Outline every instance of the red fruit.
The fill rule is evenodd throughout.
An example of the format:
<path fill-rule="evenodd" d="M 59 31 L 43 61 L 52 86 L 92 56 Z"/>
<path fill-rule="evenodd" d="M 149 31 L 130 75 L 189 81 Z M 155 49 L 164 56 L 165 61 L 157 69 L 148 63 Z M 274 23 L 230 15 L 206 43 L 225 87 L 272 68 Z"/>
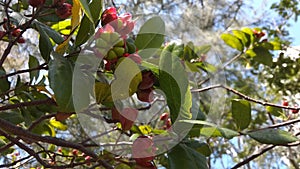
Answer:
<path fill-rule="evenodd" d="M 160 116 L 160 120 L 164 121 L 168 120 L 169 114 L 168 113 L 164 113 Z"/>
<path fill-rule="evenodd" d="M 138 88 L 142 90 L 148 89 L 152 87 L 153 86 L 155 81 L 155 77 L 153 73 L 150 71 L 146 71 L 148 72 L 142 72 L 142 81 L 139 85 Z"/>
<path fill-rule="evenodd" d="M 54 0 L 54 5 L 57 6 L 61 6 L 67 1 L 65 0 Z"/>
<path fill-rule="evenodd" d="M 130 130 L 134 123 L 134 122 L 136 119 L 138 115 L 138 110 L 133 108 L 126 108 L 122 110 L 120 114 L 120 121 L 122 128 L 123 132 L 124 131 Z"/>
<path fill-rule="evenodd" d="M 5 36 L 6 32 L 2 31 L 0 31 L 0 40 Z"/>
<path fill-rule="evenodd" d="M 292 112 L 294 114 L 296 114 L 300 111 L 297 109 L 293 109 Z M 298 108 L 298 105 L 295 105 L 294 108 Z"/>
<path fill-rule="evenodd" d="M 172 125 L 171 124 L 171 119 L 169 117 L 168 120 L 167 119 L 165 126 L 166 124 L 166 129 L 170 129 Z"/>
<path fill-rule="evenodd" d="M 284 106 L 288 106 L 288 101 L 284 100 L 282 104 Z"/>
<path fill-rule="evenodd" d="M 60 153 L 62 152 L 62 148 L 60 147 L 56 150 Z"/>
<path fill-rule="evenodd" d="M 91 157 L 90 156 L 86 156 L 85 159 L 85 161 L 90 161 L 91 159 Z"/>
<path fill-rule="evenodd" d="M 120 114 L 118 110 L 116 108 L 112 108 L 112 119 L 118 121 L 120 120 Z"/>
<path fill-rule="evenodd" d="M 20 29 L 16 29 L 12 32 L 12 36 L 16 37 L 20 35 L 21 30 Z"/>
<path fill-rule="evenodd" d="M 57 8 L 56 7 L 56 12 L 57 16 L 61 18 L 61 19 L 65 19 L 72 15 L 72 5 L 68 3 L 63 3 L 62 5 Z"/>
<path fill-rule="evenodd" d="M 25 43 L 25 39 L 22 37 L 21 37 L 16 41 L 21 44 Z"/>
<path fill-rule="evenodd" d="M 153 89 L 151 87 L 150 89 L 142 90 L 138 90 L 137 92 L 137 96 L 140 101 L 147 102 L 149 103 L 153 101 L 154 99 Z"/>
<path fill-rule="evenodd" d="M 45 2 L 45 0 L 28 0 L 29 5 L 33 6 L 31 7 L 35 7 L 42 6 Z"/>
<path fill-rule="evenodd" d="M 102 14 L 101 19 L 101 25 L 103 26 L 117 19 L 118 19 L 117 11 L 116 8 L 112 7 L 107 8 Z"/>
<path fill-rule="evenodd" d="M 156 148 L 154 145 L 153 141 L 150 137 L 144 136 L 140 136 L 133 142 L 132 149 L 132 156 L 138 165 L 144 166 L 147 167 L 151 167 L 152 165 L 151 161 L 154 160 L 155 156 Z"/>
<path fill-rule="evenodd" d="M 72 153 L 73 155 L 77 156 L 78 154 L 78 150 L 74 149 L 73 148 Z"/>

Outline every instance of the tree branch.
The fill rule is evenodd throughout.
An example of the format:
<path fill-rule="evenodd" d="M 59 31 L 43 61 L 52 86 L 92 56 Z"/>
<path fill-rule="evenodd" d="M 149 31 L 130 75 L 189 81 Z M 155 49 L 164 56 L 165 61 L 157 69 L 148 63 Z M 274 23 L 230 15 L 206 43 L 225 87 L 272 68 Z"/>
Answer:
<path fill-rule="evenodd" d="M 244 99 L 261 105 L 266 106 L 270 106 L 280 108 L 292 110 L 300 110 L 300 107 L 293 107 L 280 105 L 267 102 L 255 99 L 248 96 L 233 89 L 229 87 L 219 84 L 217 85 L 215 85 L 207 87 L 201 89 L 197 89 L 190 91 L 194 93 L 197 92 L 203 92 L 214 89 L 218 88 L 222 88 L 227 90 L 239 96 Z"/>
<path fill-rule="evenodd" d="M 6 78 L 12 76 L 19 74 L 24 73 L 30 72 L 38 70 L 42 70 L 42 69 L 46 70 L 49 68 L 45 67 L 47 64 L 48 63 L 45 63 L 38 66 L 39 67 L 29 69 L 21 70 L 8 74 L 1 76 L 0 75 L 0 79 Z"/>
<path fill-rule="evenodd" d="M 83 145 L 76 143 L 69 142 L 55 137 L 46 136 L 42 136 L 35 134 L 23 129 L 23 128 L 16 126 L 15 125 L 0 118 L 0 129 L 1 129 L 9 133 L 16 135 L 25 140 L 36 141 L 41 141 L 41 142 L 53 144 L 59 146 L 71 148 L 80 150 L 80 151 L 85 153 L 85 154 L 90 156 L 93 158 L 103 166 L 108 169 L 113 169 L 113 167 L 108 163 L 98 158 L 98 155 L 93 152 L 93 151 L 86 149 Z M 13 142 L 13 143 L 17 144 L 14 142 Z"/>
<path fill-rule="evenodd" d="M 9 109 L 14 109 L 27 106 L 35 106 L 44 104 L 49 105 L 56 105 L 56 102 L 52 99 L 48 98 L 50 99 L 39 100 L 28 102 L 24 102 L 16 104 L 8 104 L 4 106 L 0 107 L 0 111 L 11 110 Z"/>

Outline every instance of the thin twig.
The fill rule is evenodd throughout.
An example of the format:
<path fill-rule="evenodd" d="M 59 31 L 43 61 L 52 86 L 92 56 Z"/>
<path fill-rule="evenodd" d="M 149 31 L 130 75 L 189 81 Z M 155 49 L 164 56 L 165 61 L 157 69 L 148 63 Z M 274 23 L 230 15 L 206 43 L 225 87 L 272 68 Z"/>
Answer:
<path fill-rule="evenodd" d="M 48 98 L 50 99 L 38 100 L 37 100 L 29 102 L 24 102 L 16 104 L 8 104 L 4 106 L 0 107 L 0 111 L 11 110 L 9 109 L 14 109 L 22 107 L 30 106 L 45 105 L 56 105 L 56 102 L 52 99 Z"/>
<path fill-rule="evenodd" d="M 272 103 L 271 103 L 264 101 L 258 100 L 250 97 L 231 88 L 220 84 L 216 84 L 218 85 L 214 85 L 200 89 L 198 89 L 192 90 L 193 93 L 198 92 L 203 92 L 214 89 L 218 88 L 222 88 L 227 90 L 239 96 L 244 99 L 261 105 L 266 106 L 276 107 L 279 108 L 293 110 L 300 110 L 300 107 L 293 107 L 280 105 Z"/>

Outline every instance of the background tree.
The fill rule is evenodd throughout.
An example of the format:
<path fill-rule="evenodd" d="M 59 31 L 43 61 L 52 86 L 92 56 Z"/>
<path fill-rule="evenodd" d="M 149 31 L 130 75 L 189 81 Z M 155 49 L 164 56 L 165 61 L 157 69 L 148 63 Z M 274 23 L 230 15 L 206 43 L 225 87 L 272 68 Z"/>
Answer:
<path fill-rule="evenodd" d="M 291 18 L 296 20 L 299 14 L 298 1 L 283 0 L 270 6 L 272 10 L 251 16 L 249 12 L 256 6 L 239 0 L 221 1 L 157 1 L 103 2 L 99 0 L 88 1 L 80 0 L 66 1 L 62 0 L 54 1 L 48 0 L 12 1 L 1 1 L 1 18 L 0 99 L 0 137 L 1 167 L 22 168 L 72 168 L 155 168 L 159 167 L 174 168 L 221 168 L 237 168 L 242 166 L 246 168 L 277 168 L 290 167 L 299 168 L 300 157 L 296 154 L 299 147 L 298 86 L 299 58 L 292 58 L 283 52 L 291 43 L 286 24 Z M 167 143 L 161 144 L 160 139 L 165 139 L 170 137 L 172 142 L 180 137 L 178 144 L 163 152 Z M 127 12 L 132 12 L 133 18 L 139 18 L 135 23 Z M 121 7 L 118 11 L 107 6 Z M 107 9 L 102 15 L 102 7 Z M 176 44 L 168 43 L 175 40 Z M 128 82 L 129 87 L 123 87 Z M 121 147 L 122 153 L 117 152 Z M 99 65 L 93 65 L 99 61 Z"/>

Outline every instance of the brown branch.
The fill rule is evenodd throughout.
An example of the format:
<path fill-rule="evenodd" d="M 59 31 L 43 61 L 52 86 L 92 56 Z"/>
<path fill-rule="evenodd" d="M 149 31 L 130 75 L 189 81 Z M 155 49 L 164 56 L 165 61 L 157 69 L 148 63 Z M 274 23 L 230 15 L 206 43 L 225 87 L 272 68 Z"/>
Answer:
<path fill-rule="evenodd" d="M 103 166 L 106 168 L 110 169 L 114 169 L 113 168 L 111 165 L 97 157 L 99 156 L 92 151 L 87 149 L 83 145 L 76 143 L 65 141 L 65 140 L 54 137 L 46 136 L 41 136 L 30 132 L 9 122 L 2 119 L 0 119 L 0 127 L 1 129 L 17 136 L 24 139 L 25 140 L 35 141 L 40 141 L 46 143 L 53 144 L 59 146 L 71 148 L 80 150 L 80 151 L 85 153 L 85 154 L 90 156 L 93 158 Z"/>
<path fill-rule="evenodd" d="M 207 87 L 200 89 L 198 89 L 192 90 L 193 93 L 198 92 L 203 92 L 214 89 L 218 88 L 222 88 L 227 90 L 239 96 L 244 99 L 261 105 L 266 106 L 270 106 L 280 108 L 294 110 L 300 110 L 300 107 L 295 108 L 297 107 L 284 106 L 267 102 L 255 99 L 248 96 L 233 89 L 229 87 L 220 84 L 216 85 L 215 85 Z"/>
<path fill-rule="evenodd" d="M 244 165 L 248 164 L 248 163 L 262 155 L 268 151 L 276 147 L 276 145 L 271 145 L 273 146 L 269 146 L 258 153 L 252 155 L 243 161 L 237 164 L 233 167 L 230 169 L 236 169 Z"/>
<path fill-rule="evenodd" d="M 47 105 L 56 105 L 55 101 L 54 100 L 49 98 L 50 99 L 39 100 L 28 102 L 24 102 L 16 104 L 8 104 L 4 106 L 0 107 L 0 111 L 11 110 L 9 109 L 14 109 L 27 106 L 35 106 L 44 104 Z"/>
<path fill-rule="evenodd" d="M 21 70 L 8 74 L 1 76 L 0 75 L 0 79 L 6 78 L 12 76 L 19 74 L 30 72 L 38 70 L 42 70 L 42 69 L 46 70 L 49 68 L 45 67 L 47 64 L 48 63 L 44 63 L 42 64 L 37 67 L 29 69 Z"/>

